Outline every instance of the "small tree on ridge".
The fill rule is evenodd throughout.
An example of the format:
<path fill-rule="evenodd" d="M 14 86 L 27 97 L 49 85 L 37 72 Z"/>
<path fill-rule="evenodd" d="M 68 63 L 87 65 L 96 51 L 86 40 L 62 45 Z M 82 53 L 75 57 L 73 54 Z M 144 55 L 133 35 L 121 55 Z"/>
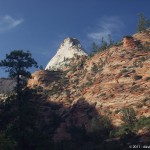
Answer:
<path fill-rule="evenodd" d="M 8 72 L 10 77 L 16 78 L 17 80 L 16 89 L 17 95 L 21 89 L 21 84 L 22 86 L 21 80 L 21 76 L 28 78 L 29 78 L 31 74 L 30 73 L 27 69 L 32 67 L 34 67 L 32 66 L 37 67 L 37 63 L 32 57 L 31 53 L 29 51 L 25 52 L 22 50 L 15 50 L 11 52 L 9 53 L 11 54 L 6 54 L 6 58 L 5 59 L 0 61 L 0 67 L 2 67 L 6 68 L 6 72 Z"/>

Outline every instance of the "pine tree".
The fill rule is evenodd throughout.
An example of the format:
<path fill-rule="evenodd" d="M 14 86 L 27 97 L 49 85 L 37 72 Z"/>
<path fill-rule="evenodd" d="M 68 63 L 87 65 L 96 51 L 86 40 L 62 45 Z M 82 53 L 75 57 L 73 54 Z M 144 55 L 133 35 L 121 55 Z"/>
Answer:
<path fill-rule="evenodd" d="M 101 42 L 101 46 L 99 50 L 99 51 L 103 51 L 103 50 L 107 49 L 108 44 L 107 43 L 104 39 L 104 37 L 102 37 Z"/>
<path fill-rule="evenodd" d="M 29 78 L 31 75 L 29 71 L 26 70 L 34 66 L 37 67 L 37 62 L 33 59 L 31 54 L 29 51 L 25 52 L 21 50 L 15 50 L 11 52 L 9 53 L 11 54 L 6 54 L 6 58 L 0 62 L 0 67 L 2 67 L 6 68 L 6 72 L 9 72 L 9 76 L 15 78 L 16 78 L 16 96 L 14 95 L 11 100 L 7 101 L 11 104 L 7 105 L 11 107 L 9 108 L 12 108 L 12 113 L 9 115 L 7 116 L 11 116 L 11 114 L 15 114 L 16 117 L 12 117 L 10 118 L 14 118 L 15 121 L 10 121 L 9 126 L 11 127 L 9 127 L 12 131 L 13 134 L 15 134 L 14 137 L 18 135 L 18 150 L 24 150 L 25 140 L 25 131 L 26 123 L 27 119 L 24 117 L 28 116 L 26 114 L 27 111 L 28 113 L 29 108 L 24 106 L 28 106 L 30 105 L 26 105 L 28 101 L 26 99 L 27 96 L 24 95 L 23 87 L 25 87 L 25 85 L 23 81 L 23 78 Z M 7 110 L 8 110 L 5 106 L 4 108 Z M 6 122 L 7 126 L 9 125 Z M 15 124 L 16 121 L 16 126 Z M 6 119 L 5 117 L 4 119 Z M 30 120 L 31 122 L 31 119 Z"/>
<path fill-rule="evenodd" d="M 112 39 L 111 34 L 108 34 L 109 46 L 110 48 L 114 43 L 114 41 Z"/>
<path fill-rule="evenodd" d="M 98 51 L 99 47 L 94 41 L 92 44 L 92 52 L 95 53 Z"/>
<path fill-rule="evenodd" d="M 148 28 L 150 27 L 150 20 L 146 19 L 146 18 L 143 13 L 141 13 L 137 16 L 139 17 L 138 21 L 138 25 L 137 30 L 139 32 L 144 31 Z"/>
<path fill-rule="evenodd" d="M 22 51 L 24 50 L 15 50 L 11 52 L 9 53 L 11 54 L 6 54 L 6 58 L 0 62 L 0 67 L 2 67 L 6 68 L 6 72 L 9 72 L 9 76 L 17 79 L 16 90 L 17 94 L 18 94 L 22 87 L 22 77 L 24 77 L 29 78 L 31 74 L 30 73 L 27 69 L 32 67 L 34 67 L 32 66 L 37 67 L 37 63 L 32 57 L 31 53 L 29 51 L 25 52 Z"/>

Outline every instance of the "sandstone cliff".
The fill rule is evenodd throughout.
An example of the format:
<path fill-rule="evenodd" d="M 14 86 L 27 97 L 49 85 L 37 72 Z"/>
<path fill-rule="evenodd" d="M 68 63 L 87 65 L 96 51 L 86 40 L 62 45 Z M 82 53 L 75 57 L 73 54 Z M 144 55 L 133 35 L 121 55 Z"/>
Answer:
<path fill-rule="evenodd" d="M 80 126 L 84 125 L 88 131 L 89 127 L 88 120 L 96 114 L 91 110 L 95 108 L 97 114 L 103 115 L 107 115 L 111 120 L 114 126 L 118 126 L 123 123 L 122 119 L 122 115 L 120 112 L 121 109 L 125 107 L 133 107 L 137 114 L 137 117 L 142 116 L 150 117 L 150 89 L 150 30 L 147 30 L 147 32 L 144 32 L 133 35 L 133 37 L 126 36 L 122 41 L 122 44 L 113 46 L 109 48 L 104 51 L 97 53 L 92 57 L 87 59 L 86 57 L 80 57 L 76 59 L 71 59 L 69 65 L 64 69 L 63 73 L 57 72 L 52 75 L 51 70 L 50 72 L 42 71 L 36 72 L 32 75 L 33 77 L 29 82 L 29 87 L 37 87 L 42 86 L 47 94 L 47 100 L 51 102 L 55 102 L 63 104 L 64 108 L 67 108 L 67 112 L 62 108 L 58 109 L 58 114 L 63 117 L 64 120 L 56 132 L 54 139 L 59 140 L 64 137 L 69 138 L 69 136 L 66 131 L 67 126 L 69 126 L 71 115 L 76 120 L 76 124 Z M 46 74 L 44 78 L 46 78 L 43 81 L 43 74 Z M 57 78 L 57 80 L 50 80 L 53 78 Z M 88 107 L 89 104 L 92 107 Z"/>

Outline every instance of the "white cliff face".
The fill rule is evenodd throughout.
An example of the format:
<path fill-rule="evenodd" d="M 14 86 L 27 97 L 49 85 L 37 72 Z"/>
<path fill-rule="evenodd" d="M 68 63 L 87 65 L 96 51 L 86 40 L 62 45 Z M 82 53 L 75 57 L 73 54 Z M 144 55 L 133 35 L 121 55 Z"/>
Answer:
<path fill-rule="evenodd" d="M 86 53 L 78 40 L 74 38 L 69 38 L 71 37 L 67 38 L 66 38 L 62 44 L 61 43 L 60 47 L 57 52 L 55 56 L 50 60 L 45 69 L 46 70 L 56 70 L 61 69 L 63 68 L 65 64 L 69 64 L 69 59 L 74 57 L 76 55 L 80 56 L 84 55 L 82 56 L 87 56 L 87 53 Z"/>

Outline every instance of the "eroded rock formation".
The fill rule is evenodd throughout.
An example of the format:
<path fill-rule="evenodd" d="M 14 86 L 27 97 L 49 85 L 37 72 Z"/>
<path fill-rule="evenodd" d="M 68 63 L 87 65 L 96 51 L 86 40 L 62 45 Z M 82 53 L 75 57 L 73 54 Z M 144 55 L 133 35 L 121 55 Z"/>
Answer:
<path fill-rule="evenodd" d="M 64 40 L 64 41 L 60 46 L 60 47 L 57 52 L 55 56 L 50 60 L 45 69 L 48 70 L 58 70 L 63 69 L 63 68 L 65 65 L 70 63 L 70 59 L 74 57 L 76 56 L 74 55 L 81 56 L 87 56 L 87 54 L 84 49 L 81 45 L 79 41 L 75 38 L 71 38 L 69 37 Z"/>

